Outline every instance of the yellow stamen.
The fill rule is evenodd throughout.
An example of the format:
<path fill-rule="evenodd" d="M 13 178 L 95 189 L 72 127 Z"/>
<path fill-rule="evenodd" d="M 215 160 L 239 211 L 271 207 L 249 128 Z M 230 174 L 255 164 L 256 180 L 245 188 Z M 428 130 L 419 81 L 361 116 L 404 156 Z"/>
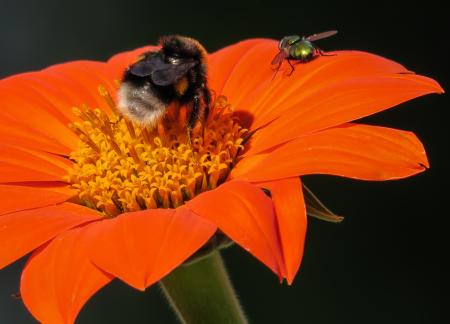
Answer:
<path fill-rule="evenodd" d="M 239 126 L 225 97 L 217 97 L 205 124 L 192 130 L 191 142 L 189 145 L 186 125 L 179 120 L 186 120 L 185 109 L 178 107 L 166 116 L 158 126 L 151 130 L 133 123 L 119 115 L 111 96 L 102 85 L 98 89 L 113 113 L 109 115 L 98 109 L 91 109 L 85 106 L 72 109 L 80 120 L 69 125 L 80 138 L 78 149 L 69 155 L 75 163 L 69 171 L 66 179 L 78 193 L 80 203 L 100 211 L 107 217 L 113 217 L 121 213 L 156 208 L 176 208 L 200 193 L 215 188 L 226 180 L 241 148 L 247 130 Z"/>

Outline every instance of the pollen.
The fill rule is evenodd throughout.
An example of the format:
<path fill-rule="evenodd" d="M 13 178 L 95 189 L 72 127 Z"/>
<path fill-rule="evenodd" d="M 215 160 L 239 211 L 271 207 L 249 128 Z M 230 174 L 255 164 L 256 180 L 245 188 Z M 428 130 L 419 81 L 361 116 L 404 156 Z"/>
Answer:
<path fill-rule="evenodd" d="M 226 180 L 243 146 L 244 139 L 248 131 L 240 126 L 226 98 L 222 96 L 216 98 L 205 121 L 199 124 L 192 130 L 190 142 L 186 125 L 186 112 L 184 107 L 171 107 L 162 121 L 153 129 L 135 124 L 120 115 L 111 96 L 102 86 L 98 90 L 113 112 L 107 113 L 99 109 L 92 109 L 86 106 L 77 107 L 73 110 L 78 119 L 69 126 L 80 138 L 77 150 L 70 154 L 73 165 L 65 179 L 77 193 L 77 202 L 101 212 L 107 217 L 113 217 L 121 213 L 154 208 L 176 208 L 202 192 L 213 189 Z"/>

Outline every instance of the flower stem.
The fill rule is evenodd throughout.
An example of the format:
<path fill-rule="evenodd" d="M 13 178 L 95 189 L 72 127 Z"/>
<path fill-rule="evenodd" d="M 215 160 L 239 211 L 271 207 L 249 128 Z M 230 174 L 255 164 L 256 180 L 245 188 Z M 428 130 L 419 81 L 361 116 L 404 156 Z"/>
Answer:
<path fill-rule="evenodd" d="M 201 324 L 205 323 L 224 324 L 241 324 L 248 323 L 229 279 L 223 262 L 219 252 L 216 251 L 194 263 L 182 266 L 175 270 L 167 276 L 160 282 L 163 290 L 168 300 L 182 323 L 191 324 Z"/>

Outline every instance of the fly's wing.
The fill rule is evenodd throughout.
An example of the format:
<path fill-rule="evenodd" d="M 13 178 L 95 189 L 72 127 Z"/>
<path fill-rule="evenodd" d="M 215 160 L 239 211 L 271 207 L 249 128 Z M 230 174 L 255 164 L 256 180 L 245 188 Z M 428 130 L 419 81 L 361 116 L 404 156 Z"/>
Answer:
<path fill-rule="evenodd" d="M 281 63 L 286 57 L 287 56 L 285 52 L 283 51 L 279 51 L 279 52 L 273 59 L 271 63 L 271 65 L 277 65 Z"/>
<path fill-rule="evenodd" d="M 174 83 L 178 81 L 192 68 L 197 64 L 192 61 L 190 62 L 186 62 L 178 64 L 171 64 L 165 63 L 161 65 L 156 69 L 151 72 L 150 76 L 153 83 L 159 86 L 167 86 Z"/>
<path fill-rule="evenodd" d="M 336 30 L 330 30 L 332 31 L 328 31 L 312 35 L 305 38 L 306 40 L 310 41 L 314 41 L 330 37 L 336 34 L 337 34 L 338 31 Z"/>

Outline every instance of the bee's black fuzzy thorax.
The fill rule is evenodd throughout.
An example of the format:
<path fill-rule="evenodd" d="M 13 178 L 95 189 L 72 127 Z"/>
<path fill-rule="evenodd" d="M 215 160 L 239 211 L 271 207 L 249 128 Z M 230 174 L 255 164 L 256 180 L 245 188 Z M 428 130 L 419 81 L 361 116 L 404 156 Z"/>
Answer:
<path fill-rule="evenodd" d="M 159 42 L 165 55 L 171 56 L 176 55 L 180 57 L 188 58 L 192 58 L 200 61 L 203 60 L 205 52 L 206 52 L 202 45 L 197 41 L 191 38 L 180 36 L 173 35 L 169 36 L 164 36 L 160 38 Z"/>

